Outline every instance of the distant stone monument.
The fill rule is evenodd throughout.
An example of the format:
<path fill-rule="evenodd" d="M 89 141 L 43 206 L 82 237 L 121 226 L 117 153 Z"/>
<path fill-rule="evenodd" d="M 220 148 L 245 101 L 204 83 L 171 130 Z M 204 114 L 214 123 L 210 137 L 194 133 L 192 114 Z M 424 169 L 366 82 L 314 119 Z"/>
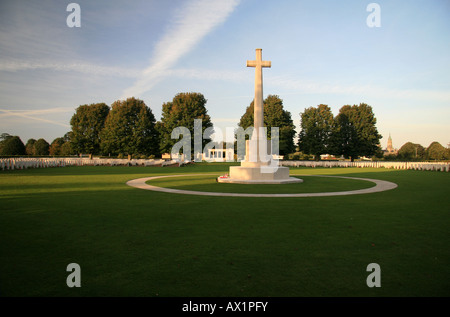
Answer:
<path fill-rule="evenodd" d="M 255 67 L 255 86 L 254 109 L 254 125 L 251 139 L 246 142 L 246 151 L 245 160 L 241 162 L 241 166 L 234 166 L 230 167 L 229 177 L 220 177 L 217 181 L 225 183 L 262 184 L 277 184 L 302 182 L 302 180 L 294 177 L 289 177 L 289 168 L 285 167 L 279 166 L 278 160 L 273 160 L 271 142 L 267 140 L 266 132 L 264 128 L 263 97 L 263 85 L 262 68 L 271 68 L 271 61 L 262 61 L 262 49 L 256 49 L 256 60 L 251 61 L 247 61 L 247 67 Z"/>

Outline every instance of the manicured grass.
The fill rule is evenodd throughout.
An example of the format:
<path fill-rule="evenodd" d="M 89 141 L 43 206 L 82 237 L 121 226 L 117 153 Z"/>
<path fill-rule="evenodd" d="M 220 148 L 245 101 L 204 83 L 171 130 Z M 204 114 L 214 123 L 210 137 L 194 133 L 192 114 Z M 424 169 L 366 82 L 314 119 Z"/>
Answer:
<path fill-rule="evenodd" d="M 240 184 L 220 183 L 216 182 L 216 178 L 221 174 L 208 174 L 176 177 L 164 178 L 147 181 L 147 184 L 155 186 L 184 190 L 212 192 L 239 193 L 277 194 L 282 193 L 304 193 L 348 191 L 353 190 L 374 187 L 375 183 L 362 180 L 358 180 L 329 177 L 306 176 L 302 175 L 294 176 L 302 179 L 303 183 L 279 184 Z"/>
<path fill-rule="evenodd" d="M 292 175 L 336 175 L 382 179 L 397 183 L 400 187 L 389 191 L 365 195 L 305 198 L 270 198 L 210 197 L 179 195 L 141 190 L 126 186 L 126 181 L 141 177 L 185 173 L 225 173 L 230 164 L 205 164 L 179 168 L 137 167 L 76 167 L 0 172 L 0 296 L 299 296 L 450 296 L 450 197 L 450 173 L 436 172 L 345 168 L 325 169 L 291 168 Z M 81 266 L 81 288 L 70 288 L 66 286 L 67 265 L 74 262 Z M 381 288 L 368 288 L 366 266 L 374 262 L 381 266 Z M 325 188 L 332 185 L 322 183 L 326 178 L 306 177 L 303 184 Z M 211 188 L 211 184 L 195 177 L 193 188 Z M 373 186 L 360 181 L 350 181 L 340 186 Z"/>

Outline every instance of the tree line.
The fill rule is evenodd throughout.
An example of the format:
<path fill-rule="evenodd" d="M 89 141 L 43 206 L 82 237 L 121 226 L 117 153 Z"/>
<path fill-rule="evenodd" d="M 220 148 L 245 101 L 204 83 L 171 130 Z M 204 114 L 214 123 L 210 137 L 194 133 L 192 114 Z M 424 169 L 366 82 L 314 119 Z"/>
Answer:
<path fill-rule="evenodd" d="M 163 104 L 161 121 L 157 122 L 151 109 L 142 100 L 132 97 L 125 100 L 116 100 L 110 107 L 104 103 L 99 103 L 80 105 L 76 110 L 70 121 L 71 130 L 62 137 L 56 139 L 50 144 L 43 139 L 30 139 L 25 146 L 18 136 L 11 136 L 5 133 L 1 135 L 0 146 L 0 155 L 34 155 L 38 156 L 53 155 L 59 155 L 64 156 L 86 154 L 95 155 L 113 156 L 154 157 L 169 152 L 176 140 L 171 139 L 171 131 L 178 126 L 184 126 L 193 131 L 193 119 L 202 119 L 202 132 L 212 126 L 211 119 L 207 112 L 206 105 L 207 100 L 201 93 L 179 93 L 169 102 Z M 210 142 L 211 138 L 204 138 L 203 143 Z"/>
<path fill-rule="evenodd" d="M 104 103 L 99 103 L 80 105 L 70 120 L 71 130 L 62 137 L 57 138 L 50 144 L 43 139 L 30 139 L 24 145 L 18 136 L 12 136 L 5 133 L 0 136 L 0 155 L 66 156 L 83 154 L 124 157 L 130 155 L 136 158 L 160 157 L 161 154 L 169 153 L 178 139 L 172 139 L 171 134 L 174 128 L 183 126 L 189 129 L 192 139 L 194 135 L 194 119 L 202 119 L 202 149 L 211 139 L 211 119 L 206 108 L 207 99 L 200 93 L 178 93 L 172 100 L 163 104 L 161 120 L 157 122 L 151 109 L 142 100 L 132 97 L 125 100 L 116 100 L 110 107 Z M 290 112 L 284 109 L 282 99 L 276 95 L 269 95 L 264 101 L 264 124 L 267 128 L 269 139 L 271 127 L 279 127 L 279 154 L 284 156 L 300 152 L 304 158 L 312 156 L 318 161 L 323 153 L 353 159 L 362 156 L 383 158 L 383 152 L 380 145 L 381 136 L 376 129 L 376 119 L 371 106 L 364 103 L 357 105 L 345 105 L 339 111 L 338 115 L 333 116 L 331 109 L 328 105 L 321 104 L 315 107 L 306 108 L 300 115 L 300 131 L 297 135 Z M 434 145 L 428 149 L 409 142 L 400 149 L 396 158 L 413 159 L 448 159 L 448 149 Z M 253 125 L 254 105 L 253 100 L 240 119 L 238 126 L 246 129 Z M 297 136 L 299 143 L 294 142 Z"/>
<path fill-rule="evenodd" d="M 115 101 L 110 108 L 104 103 L 85 105 L 78 107 L 70 122 L 72 129 L 69 135 L 71 146 L 74 153 L 86 153 L 113 156 L 154 157 L 164 153 L 168 153 L 177 140 L 171 138 L 171 131 L 178 126 L 184 126 L 193 132 L 193 119 L 202 119 L 203 132 L 207 128 L 212 126 L 211 119 L 207 112 L 206 105 L 207 100 L 201 93 L 179 93 L 172 100 L 162 105 L 162 119 L 157 122 L 151 109 L 141 100 L 133 97 L 128 99 Z M 204 143 L 209 142 L 210 138 L 205 138 Z"/>
<path fill-rule="evenodd" d="M 381 155 L 380 140 L 382 137 L 378 132 L 376 126 L 376 119 L 371 106 L 363 103 L 357 105 L 346 105 L 341 108 L 338 115 L 334 117 L 330 107 L 327 105 L 321 104 L 316 107 L 307 108 L 301 115 L 301 130 L 299 134 L 298 147 L 301 152 L 314 155 L 316 160 L 320 160 L 320 155 L 325 154 L 340 156 L 353 160 L 358 157 L 362 156 L 369 157 Z"/>
<path fill-rule="evenodd" d="M 433 142 L 426 148 L 419 144 L 407 142 L 399 149 L 397 154 L 389 155 L 385 158 L 390 160 L 405 161 L 417 161 L 440 160 L 450 160 L 450 143 L 448 148 L 446 148 L 438 142 Z"/>
<path fill-rule="evenodd" d="M 32 138 L 28 140 L 26 144 L 23 143 L 19 136 L 13 136 L 6 133 L 2 133 L 0 137 L 0 155 L 9 156 L 17 155 L 40 156 L 67 156 L 72 154 L 72 150 L 69 143 L 67 142 L 68 140 L 67 134 L 63 137 L 56 138 L 50 145 L 45 139 L 41 138 L 37 140 Z"/>
<path fill-rule="evenodd" d="M 316 160 L 320 160 L 320 155 L 327 154 L 342 157 L 353 160 L 359 157 L 369 157 L 380 159 L 406 161 L 441 160 L 450 160 L 450 143 L 448 148 L 443 147 L 440 143 L 434 142 L 427 148 L 415 143 L 408 142 L 401 147 L 397 154 L 391 154 L 386 156 L 380 145 L 380 140 L 382 137 L 378 132 L 376 126 L 377 121 L 373 111 L 372 107 L 364 103 L 357 105 L 345 105 L 341 107 L 337 115 L 333 116 L 331 109 L 328 105 L 321 104 L 316 107 L 307 108 L 303 113 L 300 113 L 301 119 L 301 130 L 299 134 L 298 145 L 298 150 L 303 154 L 303 158 L 308 157 L 308 154 L 313 155 Z"/>
<path fill-rule="evenodd" d="M 188 128 L 191 133 L 192 143 L 194 135 L 194 119 L 202 119 L 202 148 L 211 141 L 212 131 L 213 124 L 206 108 L 207 99 L 200 93 L 179 93 L 171 101 L 163 103 L 161 120 L 157 122 L 151 109 L 141 100 L 133 97 L 128 99 L 115 101 L 110 107 L 104 103 L 87 104 L 79 106 L 70 120 L 71 130 L 62 137 L 55 139 L 50 145 L 43 139 L 30 139 L 25 146 L 18 136 L 5 135 L 4 140 L 0 142 L 0 155 L 59 155 L 64 156 L 85 154 L 124 157 L 130 155 L 134 157 L 156 157 L 166 153 L 170 153 L 173 146 L 179 140 L 170 138 L 174 128 L 182 126 Z M 269 129 L 273 126 L 280 127 L 280 148 L 280 153 L 288 153 L 295 150 L 293 139 L 295 133 L 294 126 L 290 113 L 283 109 L 282 100 L 277 96 L 269 96 L 264 102 L 265 122 Z M 241 119 L 239 126 L 246 128 L 253 124 L 253 101 Z"/>

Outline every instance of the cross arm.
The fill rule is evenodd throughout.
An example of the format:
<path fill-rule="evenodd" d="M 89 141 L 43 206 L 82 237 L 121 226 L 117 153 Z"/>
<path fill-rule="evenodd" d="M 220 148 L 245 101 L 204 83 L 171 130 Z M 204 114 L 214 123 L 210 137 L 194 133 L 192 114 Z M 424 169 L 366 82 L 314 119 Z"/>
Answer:
<path fill-rule="evenodd" d="M 247 61 L 247 67 L 256 67 L 260 66 L 266 68 L 270 68 L 271 66 L 271 61 L 258 61 L 252 60 L 254 61 Z"/>

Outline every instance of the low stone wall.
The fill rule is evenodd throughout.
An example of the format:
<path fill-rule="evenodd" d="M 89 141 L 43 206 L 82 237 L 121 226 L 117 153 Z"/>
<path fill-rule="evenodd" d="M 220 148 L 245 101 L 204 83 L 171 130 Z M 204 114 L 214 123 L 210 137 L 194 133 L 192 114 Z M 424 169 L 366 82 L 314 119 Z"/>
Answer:
<path fill-rule="evenodd" d="M 100 159 L 78 158 L 5 158 L 0 160 L 0 170 L 11 170 L 18 169 L 39 168 L 61 167 L 70 166 L 159 166 L 157 165 L 163 166 L 176 164 L 176 161 L 167 161 L 159 159 L 134 159 L 130 160 L 126 159 Z"/>
<path fill-rule="evenodd" d="M 344 161 L 281 161 L 281 166 L 292 167 L 309 167 L 313 168 L 318 167 L 361 167 L 359 168 L 368 167 L 378 168 L 401 169 L 425 170 L 428 171 L 441 171 L 450 172 L 450 162 L 399 162 L 377 161 L 360 161 L 356 162 Z"/>

